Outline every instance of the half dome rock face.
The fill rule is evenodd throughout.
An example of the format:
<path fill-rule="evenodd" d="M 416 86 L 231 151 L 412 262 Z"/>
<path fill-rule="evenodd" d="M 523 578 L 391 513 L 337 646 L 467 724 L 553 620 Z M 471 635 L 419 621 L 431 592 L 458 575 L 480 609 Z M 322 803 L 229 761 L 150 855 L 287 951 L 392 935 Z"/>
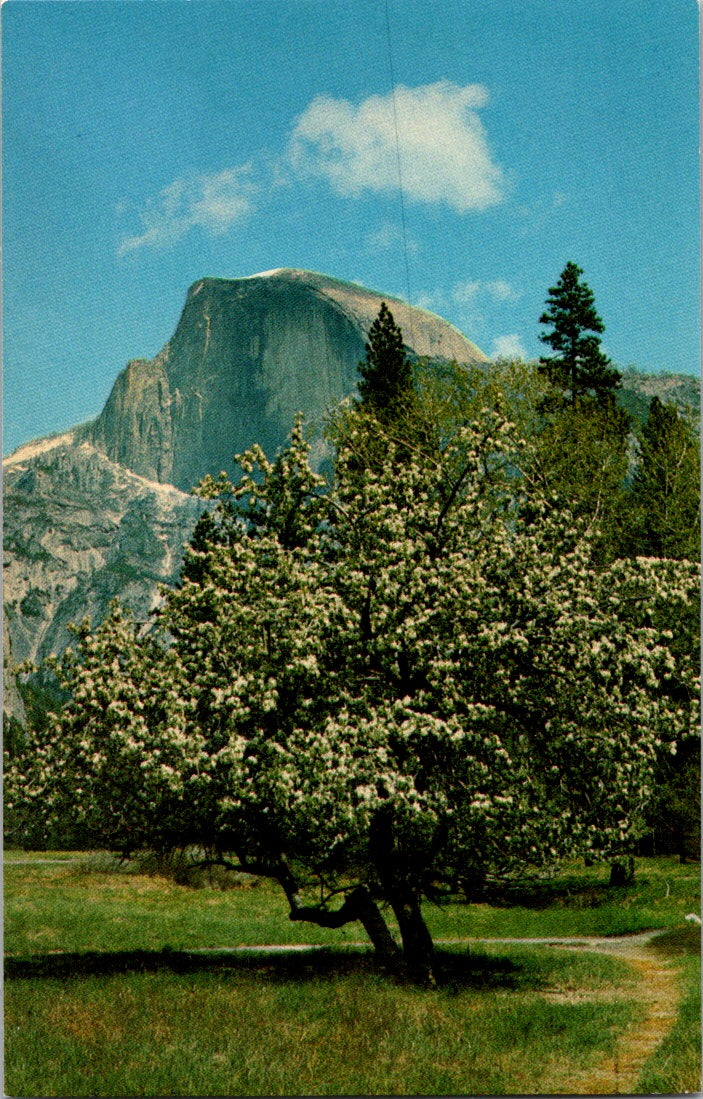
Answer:
<path fill-rule="evenodd" d="M 24 723 L 27 716 L 15 675 L 16 665 L 27 659 L 39 664 L 49 655 L 61 653 L 70 639 L 66 624 L 90 617 L 95 625 L 105 616 L 111 598 L 117 596 L 142 619 L 159 598 L 159 584 L 177 581 L 183 553 L 204 503 L 186 494 L 205 474 L 233 469 L 233 455 L 259 442 L 271 458 L 284 443 L 299 411 L 308 423 L 321 425 L 327 412 L 355 389 L 368 331 L 380 309 L 382 296 L 355 285 L 303 271 L 280 269 L 236 280 L 202 279 L 191 287 L 174 336 L 153 360 L 133 359 L 119 375 L 103 411 L 93 423 L 21 447 L 5 461 L 5 619 L 5 709 Z M 468 362 L 486 361 L 482 353 L 448 322 L 385 295 L 409 348 L 416 354 Z"/>
<path fill-rule="evenodd" d="M 87 430 L 88 437 L 105 455 L 144 477 L 188 490 L 206 474 L 232 469 L 232 455 L 257 442 L 272 456 L 286 438 L 297 412 L 303 412 L 307 421 L 320 426 L 327 412 L 355 388 L 369 328 L 385 299 L 403 333 L 407 348 L 416 355 L 468 362 L 486 362 L 486 356 L 454 327 L 435 315 L 352 284 L 304 271 L 279 269 L 236 280 L 202 279 L 191 287 L 175 334 L 154 360 L 133 360 L 119 376 L 102 414 Z"/>

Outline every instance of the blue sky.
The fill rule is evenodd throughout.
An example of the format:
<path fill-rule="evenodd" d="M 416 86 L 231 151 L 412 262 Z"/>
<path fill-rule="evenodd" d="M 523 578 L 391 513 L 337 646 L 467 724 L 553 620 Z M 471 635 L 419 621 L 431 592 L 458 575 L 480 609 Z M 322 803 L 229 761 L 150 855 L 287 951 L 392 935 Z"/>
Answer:
<path fill-rule="evenodd" d="M 540 354 L 538 319 L 548 290 L 569 259 L 582 266 L 605 324 L 604 348 L 620 367 L 697 373 L 699 367 L 698 8 L 694 0 L 386 0 L 8 0 L 3 6 L 3 279 L 4 453 L 32 437 L 68 427 L 97 415 L 119 371 L 131 357 L 152 357 L 173 333 L 189 285 L 201 276 L 238 277 L 281 266 L 313 269 L 411 300 L 447 317 L 488 353 Z"/>

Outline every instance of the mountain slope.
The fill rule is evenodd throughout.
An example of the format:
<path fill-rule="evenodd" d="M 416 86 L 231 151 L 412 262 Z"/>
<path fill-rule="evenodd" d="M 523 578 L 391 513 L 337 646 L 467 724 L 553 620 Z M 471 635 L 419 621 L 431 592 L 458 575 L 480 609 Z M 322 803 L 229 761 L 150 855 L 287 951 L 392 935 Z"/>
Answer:
<path fill-rule="evenodd" d="M 159 583 L 174 581 L 178 574 L 184 545 L 203 506 L 201 501 L 172 487 L 150 482 L 113 462 L 70 432 L 53 440 L 20 448 L 4 466 L 5 495 L 4 542 L 5 709 L 22 720 L 23 708 L 12 673 L 12 666 L 28 659 L 38 664 L 50 654 L 61 652 L 69 640 L 67 625 L 89 616 L 95 623 L 104 617 L 111 599 L 117 596 L 142 619 L 157 600 Z"/>
<path fill-rule="evenodd" d="M 665 404 L 673 404 L 682 414 L 692 416 L 697 420 L 700 413 L 700 377 L 673 373 L 647 374 L 631 369 L 622 373 L 622 388 L 618 394 L 618 403 L 640 422 L 646 422 L 650 402 L 655 395 Z"/>

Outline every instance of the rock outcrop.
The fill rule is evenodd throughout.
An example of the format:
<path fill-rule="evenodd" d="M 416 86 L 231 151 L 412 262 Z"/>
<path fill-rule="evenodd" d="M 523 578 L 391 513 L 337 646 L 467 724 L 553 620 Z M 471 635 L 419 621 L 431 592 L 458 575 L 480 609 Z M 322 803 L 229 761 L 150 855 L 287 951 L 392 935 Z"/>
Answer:
<path fill-rule="evenodd" d="M 5 710 L 22 721 L 25 713 L 12 668 L 26 659 L 38 664 L 51 654 L 61 652 L 69 640 L 67 625 L 87 617 L 96 623 L 104 617 L 111 599 L 117 596 L 142 619 L 158 599 L 159 584 L 173 582 L 179 571 L 184 545 L 203 506 L 201 501 L 171 486 L 151 482 L 112 462 L 87 442 L 78 442 L 72 432 L 20 448 L 5 465 L 4 578 Z"/>
<path fill-rule="evenodd" d="M 383 297 L 358 286 L 307 272 L 283 269 L 237 280 L 202 279 L 191 287 L 174 336 L 152 361 L 134 360 L 119 374 L 105 407 L 95 421 L 58 436 L 22 446 L 4 462 L 5 525 L 5 709 L 22 721 L 24 711 L 13 668 L 25 659 L 39 663 L 51 653 L 60 653 L 68 642 L 67 624 L 88 617 L 98 622 L 116 594 L 142 618 L 157 599 L 159 584 L 176 580 L 184 548 L 203 504 L 187 492 L 206 474 L 233 469 L 232 456 L 257 441 L 272 455 L 284 443 L 298 410 L 311 422 L 321 424 L 326 412 L 354 389 L 367 335 Z M 411 352 L 467 362 L 487 362 L 482 352 L 447 321 L 386 296 Z"/>

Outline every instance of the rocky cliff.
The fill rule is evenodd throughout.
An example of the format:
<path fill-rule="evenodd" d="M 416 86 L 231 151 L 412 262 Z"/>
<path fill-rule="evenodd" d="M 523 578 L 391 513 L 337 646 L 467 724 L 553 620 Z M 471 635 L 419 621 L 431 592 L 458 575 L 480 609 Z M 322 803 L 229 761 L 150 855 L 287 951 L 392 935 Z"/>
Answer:
<path fill-rule="evenodd" d="M 272 455 L 286 439 L 298 410 L 313 424 L 354 388 L 368 330 L 379 311 L 382 296 L 355 285 L 303 271 L 279 270 L 237 280 L 204 279 L 191 286 L 175 334 L 153 360 L 132 360 L 118 377 L 104 409 L 94 422 L 20 448 L 4 462 L 5 500 L 4 626 L 5 630 L 5 709 L 22 721 L 25 713 L 12 669 L 24 659 L 38 663 L 68 642 L 67 624 L 87 616 L 98 622 L 115 594 L 143 618 L 158 597 L 158 584 L 176 579 L 184 547 L 202 504 L 186 493 L 206 474 L 232 469 L 232 456 L 257 441 Z M 467 362 L 487 361 L 481 351 L 445 320 L 386 297 L 412 353 Z"/>
<path fill-rule="evenodd" d="M 153 361 L 135 360 L 120 374 L 102 413 L 84 436 L 109 457 L 144 477 L 189 490 L 202 476 L 232 467 L 232 455 L 258 441 L 270 453 L 282 444 L 298 410 L 311 422 L 321 424 L 326 412 L 355 387 L 359 360 L 363 359 L 367 333 L 380 308 L 382 296 L 361 287 L 308 272 L 284 269 L 236 280 L 202 279 L 191 287 L 175 334 Z M 487 362 L 485 355 L 453 326 L 432 314 L 389 298 L 388 303 L 413 353 L 466 362 Z"/>
<path fill-rule="evenodd" d="M 175 580 L 184 548 L 203 503 L 171 486 L 150 482 L 106 458 L 89 443 L 77 441 L 73 431 L 59 437 L 22 447 L 5 463 L 4 576 L 5 710 L 22 721 L 24 709 L 12 671 L 15 664 L 29 659 L 38 664 L 50 654 L 61 652 L 68 640 L 67 624 L 88 617 L 97 622 L 104 616 L 110 600 L 117 595 L 140 618 L 145 618 L 158 597 L 158 584 Z"/>

